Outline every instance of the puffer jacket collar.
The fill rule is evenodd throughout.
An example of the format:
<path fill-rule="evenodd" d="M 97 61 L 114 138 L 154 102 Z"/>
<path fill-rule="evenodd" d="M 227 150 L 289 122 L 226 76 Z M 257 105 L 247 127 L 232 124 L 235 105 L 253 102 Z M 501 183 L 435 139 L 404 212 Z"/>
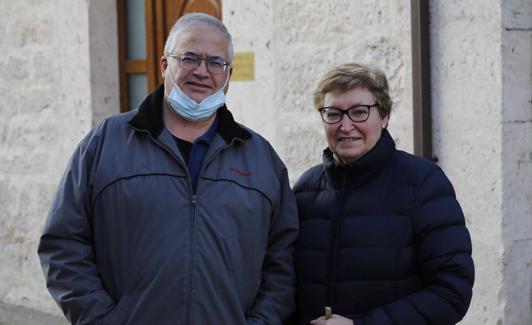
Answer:
<path fill-rule="evenodd" d="M 138 130 L 146 130 L 155 138 L 157 138 L 163 129 L 164 125 L 162 115 L 164 92 L 164 85 L 161 84 L 150 94 L 146 97 L 139 107 L 137 112 L 128 122 L 129 125 Z M 218 132 L 227 144 L 231 143 L 236 138 L 244 140 L 250 139 L 252 135 L 235 121 L 231 113 L 224 104 L 217 112 L 217 116 L 219 121 Z"/>
<path fill-rule="evenodd" d="M 395 143 L 386 129 L 384 129 L 380 138 L 374 147 L 358 160 L 348 165 L 339 165 L 335 160 L 332 151 L 327 147 L 323 152 L 323 167 L 326 173 L 327 178 L 334 190 L 338 192 L 345 193 L 359 186 L 369 179 L 372 175 L 381 170 L 390 162 L 395 151 Z"/>

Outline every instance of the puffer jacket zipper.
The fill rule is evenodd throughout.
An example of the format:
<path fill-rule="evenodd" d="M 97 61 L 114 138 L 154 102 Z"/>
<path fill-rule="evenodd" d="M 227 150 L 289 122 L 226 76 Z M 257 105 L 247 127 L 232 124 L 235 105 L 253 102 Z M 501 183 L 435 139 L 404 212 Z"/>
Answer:
<path fill-rule="evenodd" d="M 331 241 L 329 257 L 328 291 L 328 304 L 330 307 L 334 307 L 335 301 L 334 297 L 335 295 L 336 269 L 337 257 L 339 245 L 339 239 L 342 221 L 344 217 L 345 212 L 346 194 L 347 194 L 346 185 L 347 180 L 345 175 L 343 174 L 342 185 L 338 191 L 336 191 L 336 197 L 339 203 L 338 206 L 339 208 L 336 212 L 332 217 L 331 234 Z"/>

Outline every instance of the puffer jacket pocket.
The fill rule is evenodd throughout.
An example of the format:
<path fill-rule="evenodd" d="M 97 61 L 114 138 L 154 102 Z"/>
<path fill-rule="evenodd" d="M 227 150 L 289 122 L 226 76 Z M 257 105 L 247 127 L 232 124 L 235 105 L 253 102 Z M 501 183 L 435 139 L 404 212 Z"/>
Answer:
<path fill-rule="evenodd" d="M 131 299 L 127 296 L 123 296 L 119 301 L 115 308 L 112 311 L 102 318 L 98 319 L 95 323 L 95 325 L 115 325 L 126 324 L 128 314 L 131 308 Z"/>

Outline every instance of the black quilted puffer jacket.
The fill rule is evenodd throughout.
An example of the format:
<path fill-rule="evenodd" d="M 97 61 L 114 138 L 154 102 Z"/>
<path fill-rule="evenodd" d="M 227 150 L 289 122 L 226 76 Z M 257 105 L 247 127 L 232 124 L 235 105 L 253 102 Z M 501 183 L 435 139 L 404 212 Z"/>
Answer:
<path fill-rule="evenodd" d="M 392 324 L 454 324 L 464 317 L 471 299 L 474 276 L 474 268 L 471 256 L 471 240 L 465 225 L 464 217 L 451 184 L 440 168 L 431 162 L 395 149 L 395 143 L 386 130 L 374 148 L 350 166 L 337 166 L 329 149 L 324 150 L 324 162 L 303 174 L 295 186 L 300 222 L 300 234 L 296 247 L 296 259 L 298 322 L 303 325 L 322 315 L 325 306 L 331 306 L 334 313 L 353 319 L 355 325 Z"/>

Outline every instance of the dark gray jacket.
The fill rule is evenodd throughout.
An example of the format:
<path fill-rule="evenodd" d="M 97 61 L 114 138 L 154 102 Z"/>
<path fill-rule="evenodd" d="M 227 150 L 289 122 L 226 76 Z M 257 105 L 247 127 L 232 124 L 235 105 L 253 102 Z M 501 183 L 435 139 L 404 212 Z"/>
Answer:
<path fill-rule="evenodd" d="M 161 115 L 163 88 L 159 87 L 134 111 L 109 118 L 89 133 L 77 147 L 62 179 L 51 208 L 39 246 L 39 255 L 49 290 L 69 320 L 76 324 L 280 324 L 294 311 L 294 295 L 293 244 L 298 233 L 297 210 L 288 182 L 287 170 L 268 142 L 256 133 L 237 124 L 225 107 L 218 110 L 219 130 L 209 149 L 199 176 L 196 194 L 193 193 L 186 165 L 170 133 L 164 128 Z"/>

